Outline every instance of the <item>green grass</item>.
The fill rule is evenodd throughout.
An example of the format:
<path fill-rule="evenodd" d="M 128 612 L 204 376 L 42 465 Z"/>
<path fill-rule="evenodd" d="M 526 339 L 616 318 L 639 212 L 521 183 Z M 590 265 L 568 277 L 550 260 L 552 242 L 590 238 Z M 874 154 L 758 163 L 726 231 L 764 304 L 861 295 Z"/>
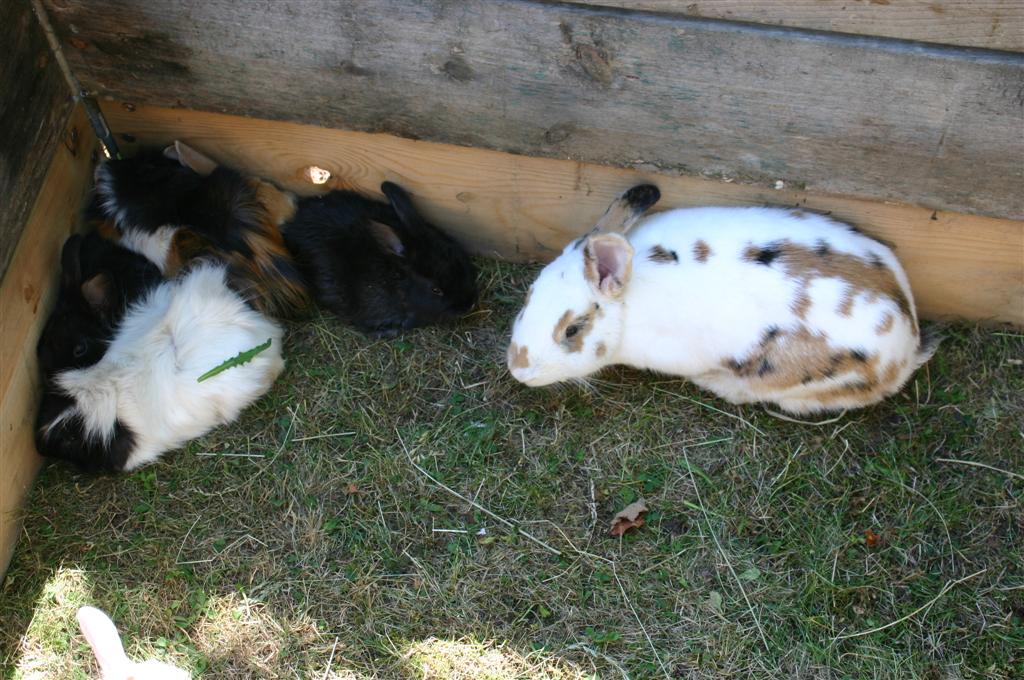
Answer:
<path fill-rule="evenodd" d="M 60 465 L 46 467 L 27 506 L 23 538 L 0 592 L 0 654 L 7 677 L 92 678 L 96 670 L 73 621 L 76 607 L 90 602 L 113 614 L 132 654 L 168 659 L 209 677 L 402 678 L 1015 678 L 1024 675 L 1024 336 L 954 326 L 936 357 L 899 396 L 821 427 L 783 422 L 758 407 L 734 407 L 682 381 L 624 369 L 603 372 L 593 389 L 524 389 L 503 368 L 508 325 L 534 270 L 487 262 L 482 277 L 486 290 L 480 310 L 456 326 L 424 330 L 390 341 L 370 341 L 328 318 L 292 326 L 286 340 L 288 369 L 271 393 L 240 419 L 133 475 L 92 478 Z M 648 504 L 647 526 L 616 539 L 607 534 L 612 515 L 641 496 Z M 996 470 L 937 459 L 978 462 Z"/>

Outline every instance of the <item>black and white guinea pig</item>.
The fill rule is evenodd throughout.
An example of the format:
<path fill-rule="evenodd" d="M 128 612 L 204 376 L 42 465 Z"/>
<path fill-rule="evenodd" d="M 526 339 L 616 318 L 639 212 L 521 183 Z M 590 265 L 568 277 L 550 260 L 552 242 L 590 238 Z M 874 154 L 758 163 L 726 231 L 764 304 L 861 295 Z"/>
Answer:
<path fill-rule="evenodd" d="M 624 193 L 612 204 L 598 228 L 572 242 L 538 275 L 514 324 L 507 366 L 516 379 L 532 387 L 585 377 L 608 365 L 623 364 L 686 377 L 732 403 L 772 402 L 796 414 L 867 406 L 897 392 L 936 349 L 937 339 L 923 341 L 907 276 L 890 248 L 847 225 L 822 215 L 782 208 L 722 207 L 675 209 L 652 215 L 630 230 L 659 195 L 655 186 L 641 185 Z"/>
<path fill-rule="evenodd" d="M 295 213 L 295 196 L 259 178 L 245 176 L 216 162 L 180 141 L 164 149 L 146 148 L 131 158 L 106 161 L 96 168 L 95 196 L 103 213 L 117 224 L 120 244 L 147 257 L 169 278 L 197 256 L 216 256 L 228 263 L 230 284 L 259 310 L 272 316 L 287 318 L 307 314 L 313 301 L 283 240 L 279 226 Z"/>
<path fill-rule="evenodd" d="M 380 188 L 389 202 L 383 203 L 349 191 L 333 191 L 323 196 L 300 199 L 294 217 L 283 226 L 285 240 L 319 303 L 362 331 L 379 336 L 393 336 L 401 330 L 450 320 L 467 313 L 477 300 L 476 270 L 465 250 L 452 238 L 419 216 L 405 190 L 386 181 Z"/>
<path fill-rule="evenodd" d="M 36 447 L 43 456 L 68 460 L 88 470 L 128 470 L 153 461 L 163 453 L 236 418 L 242 409 L 267 391 L 283 367 L 280 327 L 247 304 L 227 283 L 227 266 L 216 260 L 197 260 L 172 280 L 164 280 L 156 268 L 143 257 L 108 240 L 92 235 L 68 239 L 62 254 L 62 272 L 58 300 L 38 343 L 38 359 L 43 378 L 43 393 L 36 428 Z M 200 382 L 197 378 L 241 352 L 268 342 L 271 346 L 248 362 Z"/>
<path fill-rule="evenodd" d="M 96 234 L 74 235 L 67 239 L 62 250 L 59 294 L 38 341 L 37 352 L 40 371 L 45 376 L 51 376 L 61 370 L 93 365 L 103 356 L 128 308 L 159 283 L 163 278 L 157 267 L 144 257 L 114 246 Z"/>

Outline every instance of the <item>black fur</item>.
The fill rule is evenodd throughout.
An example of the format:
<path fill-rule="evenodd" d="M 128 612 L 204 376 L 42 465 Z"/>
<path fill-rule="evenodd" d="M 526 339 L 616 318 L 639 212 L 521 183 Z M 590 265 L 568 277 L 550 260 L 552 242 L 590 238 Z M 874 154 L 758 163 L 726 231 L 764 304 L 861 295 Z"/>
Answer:
<path fill-rule="evenodd" d="M 649 184 L 641 184 L 633 187 L 624 193 L 622 197 L 634 212 L 638 213 L 642 213 L 657 203 L 661 196 L 660 191 L 657 186 Z"/>
<path fill-rule="evenodd" d="M 74 235 L 65 242 L 62 253 L 61 280 L 57 300 L 36 346 L 40 370 L 46 380 L 61 370 L 86 367 L 100 361 L 128 307 L 161 282 L 160 271 L 145 258 L 93 234 L 84 236 Z M 83 284 L 102 279 L 105 294 L 100 304 L 91 304 L 83 293 Z"/>
<path fill-rule="evenodd" d="M 457 318 L 470 310 L 477 300 L 476 270 L 463 248 L 443 232 L 425 221 L 415 210 L 408 195 L 397 185 L 385 181 L 381 188 L 391 204 L 372 200 L 353 192 L 333 191 L 321 197 L 301 199 L 295 218 L 284 226 L 285 241 L 303 272 L 319 303 L 362 331 L 376 335 L 395 335 L 401 330 Z"/>
<path fill-rule="evenodd" d="M 205 206 L 196 204 L 196 197 L 202 197 L 205 178 L 173 159 L 165 157 L 161 149 L 144 149 L 132 158 L 109 160 L 96 168 L 96 192 L 106 216 L 117 219 L 120 228 L 136 228 L 150 233 L 165 225 L 194 225 L 190 220 L 197 216 L 215 219 L 216 215 L 204 215 Z"/>
<path fill-rule="evenodd" d="M 259 310 L 274 316 L 301 316 L 308 311 L 300 273 L 283 246 L 277 225 L 269 224 L 266 208 L 260 201 L 257 186 L 248 178 L 230 168 L 218 166 L 208 175 L 202 176 L 176 159 L 166 157 L 161 149 L 150 148 L 129 159 L 110 160 L 98 167 L 96 187 L 97 201 L 106 215 L 116 220 L 120 230 L 135 229 L 151 234 L 164 225 L 187 227 L 209 244 L 205 254 L 219 255 L 228 263 L 228 282 Z M 272 247 L 276 239 L 281 252 L 260 253 L 270 260 L 260 265 L 249 240 L 257 234 L 264 238 L 264 247 Z"/>
<path fill-rule="evenodd" d="M 161 149 L 145 149 L 132 158 L 107 161 L 97 169 L 97 192 L 101 206 L 108 217 L 116 218 L 120 229 L 133 228 L 150 233 L 166 225 L 189 227 L 210 241 L 216 247 L 249 255 L 253 254 L 244 238 L 243 222 L 257 200 L 253 189 L 241 174 L 229 168 L 218 166 L 209 176 L 202 176 L 174 159 L 165 157 Z"/>
<path fill-rule="evenodd" d="M 91 366 L 102 359 L 129 306 L 142 298 L 162 280 L 159 270 L 145 258 L 93 234 L 69 237 L 63 248 L 61 279 L 56 303 L 39 339 L 37 353 L 43 386 L 43 395 L 36 423 L 36 442 L 38 451 L 44 456 L 68 460 L 87 470 L 121 470 L 134 444 L 134 434 L 118 422 L 110 443 L 86 437 L 82 420 L 77 416 L 66 418 L 54 427 L 49 426 L 76 403 L 56 385 L 55 379 L 62 371 Z M 84 286 L 95 285 L 93 294 L 87 298 Z"/>
<path fill-rule="evenodd" d="M 86 471 L 122 471 L 135 444 L 135 434 L 119 421 L 115 422 L 114 434 L 108 443 L 99 438 L 86 436 L 82 419 L 76 415 L 62 420 L 51 428 L 46 427 L 68 409 L 75 407 L 75 401 L 63 394 L 53 391 L 43 394 L 35 437 L 37 449 L 41 455 L 51 458 L 65 460 Z"/>
<path fill-rule="evenodd" d="M 779 246 L 775 244 L 770 244 L 767 246 L 760 248 L 755 257 L 756 262 L 763 265 L 768 266 L 781 254 L 781 250 Z"/>

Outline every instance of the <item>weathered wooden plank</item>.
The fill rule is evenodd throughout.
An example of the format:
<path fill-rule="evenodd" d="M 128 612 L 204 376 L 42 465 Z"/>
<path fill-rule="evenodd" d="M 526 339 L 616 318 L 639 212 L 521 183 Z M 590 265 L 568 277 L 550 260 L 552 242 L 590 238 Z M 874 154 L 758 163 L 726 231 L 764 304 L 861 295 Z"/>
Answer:
<path fill-rule="evenodd" d="M 658 175 L 562 160 L 537 158 L 403 139 L 388 135 L 350 132 L 216 114 L 147 107 L 128 108 L 115 102 L 104 106 L 112 129 L 142 143 L 161 144 L 181 138 L 228 164 L 272 178 L 289 189 L 308 195 L 323 190 L 306 180 L 305 169 L 312 164 L 332 172 L 331 186 L 352 187 L 374 193 L 385 178 L 409 188 L 427 216 L 451 231 L 477 253 L 521 261 L 547 260 L 580 232 L 587 230 L 620 190 L 644 178 L 660 185 L 663 195 L 660 207 L 718 204 L 723 205 L 763 204 L 800 205 L 834 214 L 894 244 L 910 278 L 922 314 L 929 317 L 959 317 L 990 322 L 1009 322 L 1024 326 L 1024 223 L 817 194 L 791 189 L 776 190 L 699 178 Z"/>
<path fill-rule="evenodd" d="M 886 37 L 1001 50 L 1024 51 L 1024 4 L 1018 0 L 788 0 L 707 0 L 695 2 L 691 0 L 571 0 L 578 4 L 613 6 L 630 9 L 647 10 L 710 18 L 761 23 L 765 24 Z"/>
<path fill-rule="evenodd" d="M 79 79 L 99 93 L 131 102 L 227 112 L 537 155 L 687 174 L 709 174 L 769 187 L 779 180 L 811 190 L 1017 219 L 1024 217 L 1024 138 L 1021 134 L 1024 97 L 1024 55 L 751 25 L 742 23 L 525 0 L 423 0 L 414 4 L 399 0 L 238 2 L 234 0 L 178 0 L 161 4 L 139 0 L 47 0 Z"/>
<path fill-rule="evenodd" d="M 28 0 L 6 0 L 0 3 L 0 43 L 3 53 L 0 63 L 0 191 L 4 204 L 0 212 L 0 279 L 4 275 L 13 251 L 35 201 L 38 190 L 70 114 L 72 103 L 68 88 L 52 56 L 45 37 L 35 18 Z"/>
<path fill-rule="evenodd" d="M 58 144 L 52 162 L 38 183 L 38 195 L 0 288 L 0 579 L 7 567 L 21 524 L 21 507 L 41 461 L 35 449 L 33 434 L 39 386 L 35 351 L 38 337 L 56 290 L 59 255 L 63 241 L 75 228 L 79 210 L 91 183 L 91 167 L 96 143 L 84 111 L 75 109 L 63 136 L 66 143 Z"/>

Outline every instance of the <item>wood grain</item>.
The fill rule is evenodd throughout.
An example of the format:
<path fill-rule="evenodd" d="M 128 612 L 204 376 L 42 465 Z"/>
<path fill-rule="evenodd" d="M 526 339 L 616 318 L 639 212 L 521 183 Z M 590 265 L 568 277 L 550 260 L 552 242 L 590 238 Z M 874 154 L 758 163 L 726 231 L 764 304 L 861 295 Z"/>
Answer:
<path fill-rule="evenodd" d="M 97 145 L 83 111 L 77 107 L 71 116 L 68 129 L 78 129 L 78 145 L 74 148 L 58 145 L 50 165 L 39 185 L 39 192 L 0 288 L 0 579 L 5 571 L 21 526 L 21 507 L 41 462 L 35 448 L 33 433 L 38 397 L 39 380 L 35 350 L 38 337 L 55 294 L 61 247 L 66 237 L 75 229 L 78 212 L 91 182 L 92 155 Z"/>
<path fill-rule="evenodd" d="M 426 215 L 480 254 L 520 261 L 543 261 L 555 256 L 568 241 L 589 228 L 619 191 L 642 179 L 656 182 L 664 193 L 660 208 L 680 206 L 767 204 L 802 206 L 830 213 L 894 244 L 909 275 L 920 310 L 927 317 L 955 317 L 1024 325 L 1024 223 L 811 193 L 801 190 L 773 190 L 711 180 L 631 171 L 569 161 L 527 157 L 398 138 L 207 113 L 145 107 L 130 111 L 116 102 L 104 106 L 113 130 L 143 143 L 162 144 L 181 138 L 222 162 L 270 178 L 298 193 L 311 194 L 324 190 L 308 181 L 305 169 L 313 164 L 333 173 L 328 187 L 352 187 L 375 193 L 383 179 L 392 180 L 408 188 Z"/>
<path fill-rule="evenodd" d="M 0 44 L 3 52 L 0 58 L 0 194 L 3 198 L 3 207 L 0 211 L 0 280 L 4 274 L 36 198 L 40 185 L 63 133 L 72 107 L 70 92 L 53 58 L 48 44 L 27 0 L 6 0 L 0 3 Z"/>
<path fill-rule="evenodd" d="M 1016 219 L 1024 218 L 1024 134 L 1024 54 L 925 44 L 584 5 L 523 0 L 391 0 L 239 2 L 235 0 L 48 0 L 47 5 L 78 77 L 93 91 L 128 102 L 221 112 L 373 132 L 481 148 L 677 174 L 719 176 L 769 188 L 778 180 L 814 191 Z"/>
<path fill-rule="evenodd" d="M 1024 51 L 1024 4 L 1018 0 L 788 0 L 709 0 L 697 2 L 690 0 L 571 0 L 578 4 L 613 6 L 638 10 L 648 10 L 693 16 L 829 31 L 868 35 L 1001 50 Z"/>

